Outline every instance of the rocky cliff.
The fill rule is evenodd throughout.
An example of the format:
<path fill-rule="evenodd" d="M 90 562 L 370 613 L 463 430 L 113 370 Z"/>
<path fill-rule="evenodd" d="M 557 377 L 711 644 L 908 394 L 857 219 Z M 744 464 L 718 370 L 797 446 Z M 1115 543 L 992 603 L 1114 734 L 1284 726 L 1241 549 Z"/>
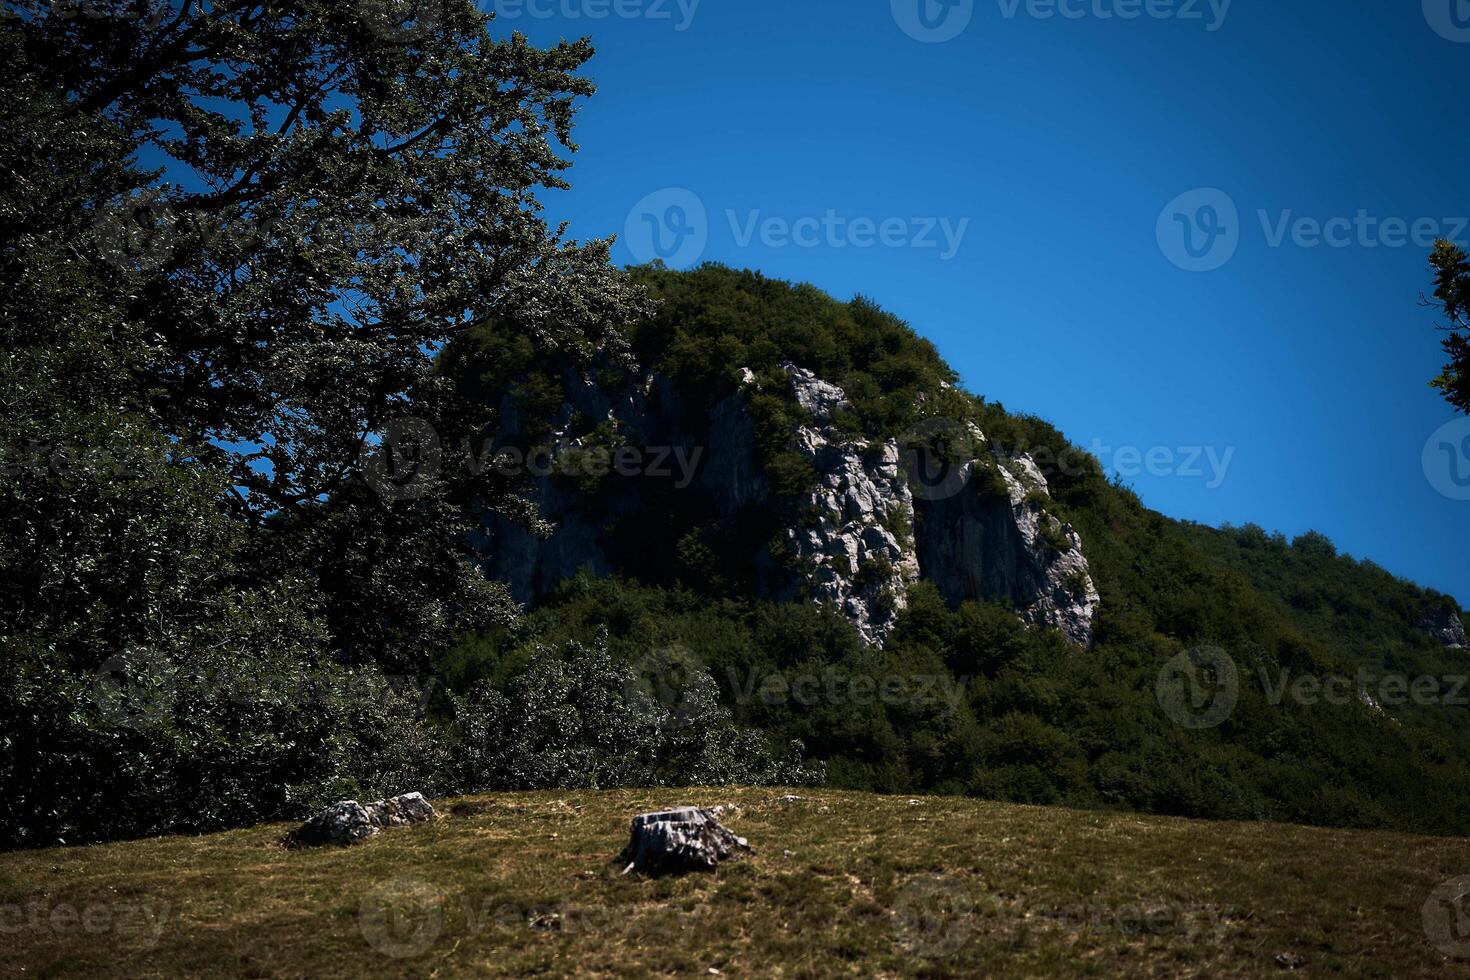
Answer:
<path fill-rule="evenodd" d="M 1443 602 L 1435 604 L 1426 611 L 1418 624 L 1418 628 L 1441 643 L 1447 649 L 1458 650 L 1463 649 L 1470 645 L 1465 626 L 1456 608 L 1452 604 Z"/>
<path fill-rule="evenodd" d="M 629 540 L 623 525 L 651 528 L 683 521 L 718 527 L 764 512 L 751 526 L 776 525 L 774 540 L 744 540 L 760 594 L 768 598 L 825 602 L 840 610 L 869 643 L 882 645 L 907 601 L 907 587 L 920 578 L 932 581 L 951 605 L 974 598 L 1009 602 L 1028 625 L 1057 628 L 1073 644 L 1089 646 L 1098 597 L 1078 533 L 1051 515 L 1047 481 L 1030 457 L 993 451 L 977 427 L 932 419 L 902 439 L 870 440 L 854 435 L 839 424 L 848 402 L 841 388 L 789 363 L 784 378 L 801 420 L 790 437 L 790 449 L 807 463 L 816 479 L 795 499 L 776 499 L 768 487 L 749 401 L 760 385 L 748 370 L 739 389 L 700 413 L 669 379 L 648 376 L 638 385 L 609 396 L 590 378 L 568 373 L 562 380 L 567 396 L 552 434 L 558 470 L 538 477 L 532 494 L 552 530 L 544 538 L 500 517 L 488 520 L 482 548 L 488 573 L 507 582 L 521 601 L 532 604 L 583 567 L 596 574 L 629 573 L 632 566 L 674 562 L 666 540 Z M 601 459 L 642 465 L 612 467 L 591 493 L 568 460 L 587 460 L 593 428 L 602 433 Z M 931 438 L 956 433 L 966 452 L 940 461 Z M 509 407 L 502 413 L 511 432 L 521 427 Z M 650 463 L 661 459 L 665 473 L 653 473 Z"/>

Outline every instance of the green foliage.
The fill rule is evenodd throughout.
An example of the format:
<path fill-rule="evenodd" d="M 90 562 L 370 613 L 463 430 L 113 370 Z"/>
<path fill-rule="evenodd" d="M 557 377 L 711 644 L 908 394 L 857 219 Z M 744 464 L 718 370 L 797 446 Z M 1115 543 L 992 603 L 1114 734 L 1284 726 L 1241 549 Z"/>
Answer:
<path fill-rule="evenodd" d="M 983 497 L 1000 500 L 1009 500 L 1009 487 L 1000 471 L 998 462 L 982 460 L 973 468 L 970 478 L 971 486 Z"/>
<path fill-rule="evenodd" d="M 581 577 L 511 630 L 461 649 L 457 677 L 507 676 L 536 653 L 605 627 L 611 656 L 638 665 L 671 648 L 711 677 L 737 722 L 760 729 L 772 744 L 799 740 L 814 760 L 825 763 L 829 785 L 894 793 L 953 792 L 1016 801 L 1236 819 L 1261 819 L 1464 833 L 1467 819 L 1453 803 L 1470 785 L 1462 741 L 1399 712 L 1403 724 L 1373 715 L 1359 705 L 1271 703 L 1261 680 L 1288 664 L 1295 671 L 1330 669 L 1326 651 L 1299 633 L 1256 592 L 1228 589 L 1236 575 L 1205 559 L 1224 598 L 1223 620 L 1246 616 L 1249 640 L 1232 647 L 1241 675 L 1240 705 L 1218 730 L 1183 730 L 1163 714 L 1154 691 L 1160 668 L 1182 648 L 1179 641 L 1148 630 L 1128 638 L 1128 622 L 1108 624 L 1109 640 L 1084 653 L 1048 633 L 1029 630 L 1003 605 L 971 602 L 950 610 L 929 582 L 914 585 L 897 631 L 883 651 L 864 646 L 840 615 L 811 605 L 739 601 L 709 602 L 692 593 Z"/>
<path fill-rule="evenodd" d="M 1465 335 L 1470 329 L 1470 259 L 1462 248 L 1449 241 L 1438 241 L 1431 255 L 1430 264 L 1434 272 L 1435 288 L 1434 296 L 1442 308 L 1447 321 L 1443 328 L 1450 332 L 1441 343 L 1449 359 L 1442 373 L 1430 383 L 1447 401 L 1461 412 L 1470 413 L 1470 342 Z"/>
<path fill-rule="evenodd" d="M 231 610 L 211 646 L 181 650 L 137 649 L 110 659 L 93 673 L 79 673 L 46 643 L 21 637 L 0 638 L 6 681 L 0 691 L 0 784 L 7 787 L 0 809 L 0 847 L 20 847 L 178 832 L 200 832 L 255 822 L 288 819 L 342 798 L 374 798 L 415 788 L 434 793 L 446 789 L 447 759 L 444 736 L 422 717 L 431 682 L 415 680 L 394 683 L 373 669 L 345 670 L 313 652 L 321 637 L 295 635 L 258 596 Z"/>
<path fill-rule="evenodd" d="M 809 285 L 793 285 L 750 272 L 709 264 L 688 272 L 675 272 L 656 265 L 632 270 L 633 277 L 659 305 L 656 314 L 629 330 L 630 346 L 640 363 L 671 378 L 696 398 L 695 410 L 712 404 L 735 389 L 737 369 L 749 367 L 761 381 L 761 395 L 789 406 L 791 396 L 780 367 L 791 361 L 842 387 L 853 404 L 852 412 L 837 419 L 839 427 L 870 436 L 895 436 L 920 419 L 920 395 L 938 391 L 958 380 L 930 343 L 917 335 L 907 324 L 862 297 L 843 304 Z M 785 448 L 795 417 L 766 406 L 776 426 L 765 434 L 771 457 Z"/>
<path fill-rule="evenodd" d="M 733 725 L 729 712 L 720 706 L 712 677 L 695 665 L 673 665 L 667 656 L 646 665 L 646 676 L 611 658 L 602 647 L 566 640 L 560 653 L 540 648 L 501 690 L 483 680 L 458 704 L 457 777 L 464 791 L 536 788 L 588 788 L 709 784 L 792 785 L 820 779 L 820 771 L 801 767 L 799 742 L 791 745 L 784 756 L 772 752 L 761 732 Z"/>

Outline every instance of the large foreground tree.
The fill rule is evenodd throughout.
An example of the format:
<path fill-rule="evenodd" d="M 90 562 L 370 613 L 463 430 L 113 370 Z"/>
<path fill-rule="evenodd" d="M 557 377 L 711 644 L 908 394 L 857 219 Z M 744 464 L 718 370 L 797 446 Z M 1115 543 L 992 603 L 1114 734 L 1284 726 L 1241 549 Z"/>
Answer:
<path fill-rule="evenodd" d="M 508 323 L 549 356 L 623 355 L 620 329 L 644 302 L 608 258 L 608 242 L 574 243 L 544 220 L 537 194 L 564 186 L 575 105 L 593 89 L 579 73 L 592 52 L 584 41 L 538 50 L 520 36 L 501 37 L 469 0 L 280 0 L 219 2 L 119 0 L 97 4 L 5 3 L 0 32 L 0 636 L 0 842 L 96 836 L 271 817 L 365 779 L 384 762 L 382 713 L 391 707 L 380 686 L 344 687 L 341 678 L 417 672 L 454 634 L 514 615 L 506 590 L 483 578 L 465 551 L 475 505 L 529 515 L 511 478 L 456 465 L 448 454 L 495 422 L 489 406 L 463 402 L 436 369 L 433 355 L 471 323 Z M 296 672 L 329 679 L 309 698 L 280 679 Z M 118 708 L 106 695 L 119 687 L 160 695 Z"/>
<path fill-rule="evenodd" d="M 476 478 L 444 458 L 394 459 L 392 450 L 452 451 L 492 421 L 485 406 L 460 403 L 434 369 L 432 355 L 467 325 L 489 319 L 512 324 L 548 353 L 620 352 L 619 326 L 640 309 L 636 294 L 608 261 L 608 242 L 572 243 L 542 219 L 538 191 L 563 187 L 575 104 L 593 88 L 578 72 L 592 52 L 584 40 L 538 51 L 521 36 L 497 37 L 469 0 L 285 0 L 220 2 L 126 0 L 102 5 L 5 4 L 6 180 L 6 347 L 10 367 L 39 402 L 7 407 L 8 443 L 135 451 L 144 431 L 211 493 L 243 538 L 239 572 L 255 583 L 307 576 L 337 648 L 357 659 L 409 660 L 453 632 L 506 616 L 510 602 L 463 558 L 469 496 L 495 507 L 514 507 L 513 488 L 491 472 Z M 41 421 L 58 406 L 99 408 L 124 412 L 130 426 L 102 440 Z M 19 603 L 33 621 L 5 624 L 51 629 L 46 601 Z M 105 554 L 117 543 L 103 536 L 77 545 Z M 376 452 L 383 432 L 401 439 L 385 458 Z"/>

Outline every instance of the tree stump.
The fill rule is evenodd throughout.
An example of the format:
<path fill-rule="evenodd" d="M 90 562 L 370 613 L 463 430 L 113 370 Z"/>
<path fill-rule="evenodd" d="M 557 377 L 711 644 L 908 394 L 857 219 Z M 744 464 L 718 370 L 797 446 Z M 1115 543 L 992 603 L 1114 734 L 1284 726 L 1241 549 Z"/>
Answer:
<path fill-rule="evenodd" d="M 750 852 L 748 842 L 721 825 L 713 812 L 692 806 L 638 815 L 632 820 L 631 839 L 619 859 L 628 862 L 623 874 L 635 871 L 651 876 L 713 870 L 724 861 L 738 858 L 742 852 Z"/>

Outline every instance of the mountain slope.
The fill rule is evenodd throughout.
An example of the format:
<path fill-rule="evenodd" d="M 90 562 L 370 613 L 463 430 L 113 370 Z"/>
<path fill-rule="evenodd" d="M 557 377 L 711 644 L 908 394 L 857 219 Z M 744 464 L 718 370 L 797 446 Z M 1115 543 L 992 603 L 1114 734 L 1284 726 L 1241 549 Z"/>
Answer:
<path fill-rule="evenodd" d="M 605 631 L 610 648 L 643 669 L 660 698 L 677 708 L 680 676 L 708 669 L 739 719 L 779 740 L 800 739 L 839 786 L 907 793 L 933 790 L 1028 802 L 1120 807 L 1185 815 L 1470 832 L 1467 712 L 1449 699 L 1464 658 L 1418 627 L 1429 609 L 1456 616 L 1443 597 L 1399 581 L 1386 586 L 1335 554 L 1307 566 L 1293 556 L 1312 547 L 1272 546 L 1246 561 L 1225 535 L 1152 513 L 1051 426 L 963 392 L 931 344 L 865 300 L 841 303 L 813 290 L 711 265 L 689 273 L 640 270 L 661 311 L 632 337 L 637 368 L 599 362 L 533 363 L 519 352 L 514 331 L 489 326 L 444 359 L 472 397 L 504 391 L 502 440 L 526 451 L 543 442 L 563 461 L 617 453 L 631 432 L 711 452 L 680 488 L 677 476 L 556 473 L 527 485 L 558 526 L 547 545 L 528 537 L 510 566 L 548 568 L 541 548 L 567 548 L 524 596 L 537 608 L 518 628 L 465 642 L 445 662 L 456 683 L 505 680 L 539 648 Z M 829 469 L 803 447 L 816 425 L 827 443 L 843 433 L 854 447 L 847 469 L 883 465 L 883 446 L 903 451 L 916 523 L 874 518 L 882 548 L 914 537 L 921 575 L 853 553 L 847 592 L 827 593 L 799 538 L 846 526 L 820 512 Z M 1079 576 L 1030 578 L 1015 547 L 975 546 L 945 569 L 925 561 L 964 531 L 985 542 L 1011 534 L 1026 514 L 1038 521 L 1030 541 L 1043 571 L 1068 553 L 1086 557 Z M 1357 669 L 1366 663 L 1434 675 L 1435 704 L 1386 704 L 1377 687 L 1362 699 Z M 1031 604 L 1053 595 L 1088 597 L 1087 637 L 1050 629 Z M 965 474 L 948 500 L 1005 499 L 1001 508 L 964 508 L 963 523 L 934 522 L 934 474 Z M 505 574 L 505 529 L 488 530 L 486 567 Z M 813 419 L 811 385 L 841 389 Z M 721 435 L 740 431 L 741 465 L 732 466 Z M 1279 684 L 1307 676 L 1333 697 Z M 1015 490 L 1012 468 L 1038 474 L 1033 487 Z M 1369 620 L 1379 626 L 1345 644 L 1335 638 Z M 656 425 L 637 399 L 656 391 Z M 711 504 L 726 490 L 738 506 Z M 901 600 L 877 606 L 901 584 Z"/>

